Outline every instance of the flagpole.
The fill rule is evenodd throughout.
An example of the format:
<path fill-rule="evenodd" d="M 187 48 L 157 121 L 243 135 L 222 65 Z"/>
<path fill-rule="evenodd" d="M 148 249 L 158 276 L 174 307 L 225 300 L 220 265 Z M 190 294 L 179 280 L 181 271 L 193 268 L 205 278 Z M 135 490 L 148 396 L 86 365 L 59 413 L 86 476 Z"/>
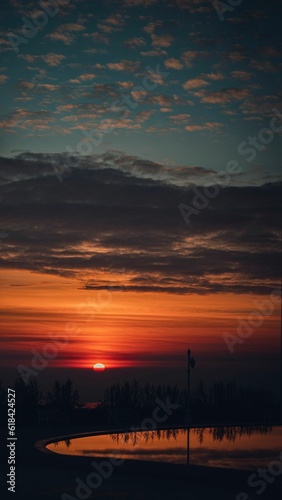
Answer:
<path fill-rule="evenodd" d="M 191 351 L 189 347 L 188 352 L 188 361 L 187 378 L 187 399 L 188 409 L 190 409 L 190 402 L 191 398 L 190 389 L 190 379 L 191 365 L 190 367 L 191 359 Z"/>
<path fill-rule="evenodd" d="M 280 422 L 282 425 L 282 324 L 280 327 Z"/>
<path fill-rule="evenodd" d="M 187 369 L 187 400 L 186 419 L 186 423 L 188 429 L 188 426 L 191 422 L 191 391 L 190 384 L 191 364 L 191 352 L 190 347 L 187 352 L 188 355 L 187 360 L 188 364 Z"/>
<path fill-rule="evenodd" d="M 190 465 L 190 428 L 191 427 L 187 428 L 187 465 Z"/>
<path fill-rule="evenodd" d="M 191 418 L 190 420 L 191 410 L 191 404 L 190 383 L 191 363 L 191 352 L 190 347 L 187 352 L 188 355 L 187 360 L 188 364 L 187 369 L 187 407 L 186 412 L 187 442 L 187 465 L 190 465 L 190 424 Z"/>

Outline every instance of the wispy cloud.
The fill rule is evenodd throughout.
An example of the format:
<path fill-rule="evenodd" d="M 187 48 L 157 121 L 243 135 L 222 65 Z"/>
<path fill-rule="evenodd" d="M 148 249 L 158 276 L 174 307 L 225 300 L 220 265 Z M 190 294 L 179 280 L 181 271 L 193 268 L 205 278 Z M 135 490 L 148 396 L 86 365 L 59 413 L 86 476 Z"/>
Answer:
<path fill-rule="evenodd" d="M 152 40 L 152 45 L 156 47 L 166 48 L 171 46 L 173 41 L 174 40 L 172 36 L 168 34 L 169 35 L 161 35 L 159 36 L 153 33 L 151 36 Z"/>
<path fill-rule="evenodd" d="M 201 124 L 187 125 L 185 128 L 186 131 L 190 132 L 206 130 L 217 130 L 223 127 L 223 123 L 217 122 L 208 122 Z"/>
<path fill-rule="evenodd" d="M 108 63 L 107 66 L 110 70 L 121 71 L 130 72 L 134 72 L 140 67 L 140 63 L 139 61 L 129 60 L 121 60 L 120 62 L 112 63 Z"/>
<path fill-rule="evenodd" d="M 209 85 L 209 82 L 208 82 L 202 78 L 194 78 L 187 81 L 183 84 L 183 88 L 186 90 L 203 87 Z"/>
<path fill-rule="evenodd" d="M 174 58 L 171 58 L 164 61 L 164 65 L 168 68 L 172 69 L 179 70 L 183 69 L 184 65 L 179 60 Z"/>

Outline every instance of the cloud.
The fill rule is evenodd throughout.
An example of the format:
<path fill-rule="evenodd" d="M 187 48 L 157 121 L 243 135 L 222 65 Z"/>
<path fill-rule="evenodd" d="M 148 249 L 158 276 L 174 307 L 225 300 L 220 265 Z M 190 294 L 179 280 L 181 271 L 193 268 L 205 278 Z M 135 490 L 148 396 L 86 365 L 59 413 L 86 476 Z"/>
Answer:
<path fill-rule="evenodd" d="M 218 129 L 223 127 L 223 123 L 217 122 L 206 122 L 206 123 L 199 125 L 200 124 L 189 125 L 185 127 L 185 130 L 190 132 L 206 130 L 218 130 Z"/>
<path fill-rule="evenodd" d="M 48 54 L 41 56 L 42 60 L 48 65 L 52 67 L 55 67 L 60 65 L 63 59 L 64 61 L 65 57 L 65 56 L 61 54 L 49 53 Z"/>
<path fill-rule="evenodd" d="M 132 38 L 125 40 L 123 44 L 128 47 L 134 49 L 139 47 L 147 45 L 144 39 L 140 37 L 135 37 L 133 38 Z"/>
<path fill-rule="evenodd" d="M 191 1 L 183 0 L 169 0 L 168 5 L 173 7 L 177 7 L 181 10 L 188 10 L 190 14 L 201 13 L 208 13 L 213 12 L 214 7 L 210 5 L 209 6 L 205 0 L 189 0 Z"/>
<path fill-rule="evenodd" d="M 203 75 L 206 76 L 204 77 L 213 81 L 217 81 L 222 80 L 225 78 L 223 74 L 221 73 L 210 73 Z"/>
<path fill-rule="evenodd" d="M 84 23 L 82 22 L 78 22 L 80 23 L 69 23 L 63 24 L 56 29 L 59 31 L 65 32 L 69 32 L 71 33 L 75 32 L 79 33 L 84 31 L 85 29 Z"/>
<path fill-rule="evenodd" d="M 179 60 L 174 58 L 171 58 L 164 61 L 164 65 L 168 68 L 172 69 L 179 70 L 183 69 L 184 66 L 183 65 Z"/>
<path fill-rule="evenodd" d="M 188 121 L 190 117 L 190 115 L 186 113 L 183 113 L 179 114 L 170 116 L 170 119 L 175 123 L 184 123 Z"/>
<path fill-rule="evenodd" d="M 231 73 L 232 78 L 239 80 L 246 81 L 250 80 L 253 76 L 253 73 L 246 71 L 241 70 L 237 70 L 232 72 Z"/>
<path fill-rule="evenodd" d="M 145 57 L 155 57 L 166 56 L 167 54 L 167 52 L 159 49 L 159 50 L 141 51 L 140 54 Z"/>
<path fill-rule="evenodd" d="M 183 84 L 183 88 L 186 90 L 202 87 L 210 85 L 209 84 L 209 82 L 208 82 L 202 78 L 194 78 L 187 81 Z"/>
<path fill-rule="evenodd" d="M 251 67 L 257 70 L 257 71 L 261 71 L 265 73 L 275 73 L 280 70 L 279 69 L 276 64 L 275 64 L 270 61 L 266 61 L 252 60 L 251 63 Z"/>
<path fill-rule="evenodd" d="M 196 94 L 200 99 L 202 103 L 217 104 L 224 104 L 229 103 L 233 101 L 244 100 L 250 96 L 251 92 L 248 88 L 226 88 L 218 91 L 206 92 L 208 91 L 203 90 Z"/>
<path fill-rule="evenodd" d="M 134 120 L 128 118 L 118 119 L 108 119 L 106 118 L 99 123 L 99 130 L 104 131 L 110 130 L 111 131 L 114 129 L 129 129 L 127 130 L 140 129 L 141 127 L 142 126 L 138 123 L 134 122 Z"/>
<path fill-rule="evenodd" d="M 6 83 L 7 79 L 8 81 L 8 76 L 3 74 L 1 74 L 0 77 L 0 84 L 2 84 Z"/>
<path fill-rule="evenodd" d="M 65 56 L 61 54 L 57 54 L 52 52 L 42 55 L 20 54 L 17 56 L 25 60 L 30 63 L 32 63 L 36 61 L 37 60 L 41 60 L 47 64 L 48 66 L 55 67 L 60 65 L 61 63 L 65 58 Z"/>
<path fill-rule="evenodd" d="M 125 19 L 129 16 L 118 14 L 120 13 L 114 13 L 112 14 L 106 18 L 104 22 L 108 24 L 112 25 L 116 27 L 122 27 L 125 23 Z"/>
<path fill-rule="evenodd" d="M 157 0 L 123 0 L 125 6 L 128 7 L 143 6 L 147 7 L 155 4 L 159 1 Z"/>
<path fill-rule="evenodd" d="M 131 93 L 132 97 L 137 101 L 143 101 L 146 96 L 147 96 L 148 92 L 145 90 L 133 90 Z"/>
<path fill-rule="evenodd" d="M 203 194 L 206 181 L 212 179 L 216 172 L 195 166 L 168 166 L 114 151 L 82 158 L 77 168 L 73 168 L 64 178 L 63 184 L 59 183 L 52 166 L 65 166 L 68 156 L 61 154 L 22 153 L 14 158 L 4 158 L 0 160 L 1 167 L 0 188 L 2 211 L 1 229 L 10 235 L 0 245 L 2 268 L 25 269 L 35 272 L 76 278 L 81 287 L 98 290 L 112 285 L 112 269 L 121 270 L 123 291 L 187 294 L 192 293 L 268 293 L 280 284 L 280 235 L 281 183 L 256 186 L 234 184 L 224 188 L 208 207 L 192 220 L 188 229 L 178 209 L 180 203 L 192 206 L 196 188 Z"/>
<path fill-rule="evenodd" d="M 198 60 L 205 59 L 210 57 L 210 53 L 206 51 L 191 50 L 187 50 L 182 53 L 181 58 L 184 62 L 184 64 L 188 67 L 192 67 L 196 59 L 198 62 Z"/>
<path fill-rule="evenodd" d="M 62 42 L 66 45 L 70 45 L 74 43 L 76 40 L 76 35 L 83 32 L 85 29 L 83 23 L 68 23 L 58 26 L 53 32 L 46 35 L 46 39 L 47 38 L 53 41 L 57 41 Z"/>
<path fill-rule="evenodd" d="M 11 46 L 11 41 L 5 38 L 1 38 L 0 36 L 0 51 L 3 52 L 9 51 L 13 50 Z"/>
<path fill-rule="evenodd" d="M 122 88 L 130 89 L 130 88 L 134 87 L 134 83 L 130 81 L 121 81 L 117 82 L 117 85 L 121 87 Z"/>
<path fill-rule="evenodd" d="M 121 71 L 132 72 L 136 72 L 140 66 L 140 62 L 139 61 L 127 60 L 122 60 L 122 61 L 115 63 L 108 63 L 107 66 L 110 70 Z"/>
<path fill-rule="evenodd" d="M 171 46 L 174 39 L 171 35 L 168 34 L 159 36 L 153 33 L 151 36 L 152 40 L 152 45 L 156 47 L 169 47 Z"/>
<path fill-rule="evenodd" d="M 258 55 L 265 58 L 272 58 L 281 57 L 281 51 L 278 50 L 277 47 L 271 46 L 265 46 L 258 47 L 257 50 Z"/>
<path fill-rule="evenodd" d="M 158 20 L 156 21 L 152 21 L 146 25 L 143 29 L 146 33 L 151 34 L 149 35 L 153 34 L 156 29 L 162 27 L 163 24 L 162 21 Z"/>
<path fill-rule="evenodd" d="M 96 75 L 92 73 L 87 73 L 83 74 L 79 76 L 79 80 L 84 81 L 92 80 L 97 77 L 96 76 Z"/>
<path fill-rule="evenodd" d="M 120 97 L 120 93 L 118 92 L 113 84 L 106 84 L 100 83 L 102 84 L 94 83 L 93 86 L 93 95 L 95 96 L 100 94 L 101 95 L 113 98 L 117 98 Z"/>
<path fill-rule="evenodd" d="M 34 129 L 38 128 L 39 130 L 49 129 L 50 125 L 48 125 L 56 120 L 51 115 L 51 114 L 44 110 L 32 111 L 25 109 L 19 108 L 9 114 L 5 119 L 0 122 L 0 128 L 9 129 L 13 128 L 17 128 L 25 130 L 30 127 Z"/>
<path fill-rule="evenodd" d="M 229 51 L 231 52 L 226 52 L 224 53 L 224 57 L 226 60 L 230 60 L 232 63 L 236 63 L 245 61 L 247 59 L 246 55 L 239 51 Z"/>
<path fill-rule="evenodd" d="M 116 28 L 115 26 L 99 23 L 98 22 L 97 27 L 98 29 L 103 32 L 107 34 L 109 34 L 120 30 L 120 28 Z"/>
<path fill-rule="evenodd" d="M 139 112 L 136 116 L 136 121 L 142 123 L 148 120 L 155 112 L 156 111 L 150 110 L 146 110 L 148 111 L 143 111 Z"/>
<path fill-rule="evenodd" d="M 109 45 L 110 41 L 109 37 L 103 34 L 96 31 L 97 32 L 89 33 L 85 33 L 84 32 L 83 37 L 87 38 L 91 38 L 92 41 L 96 43 L 96 42 L 101 43 L 107 45 Z"/>
<path fill-rule="evenodd" d="M 52 33 L 46 36 L 46 38 L 48 38 L 53 41 L 60 41 L 64 43 L 66 45 L 70 45 L 75 41 L 75 37 L 70 34 L 64 33 L 59 33 L 54 32 L 56 33 Z"/>
<path fill-rule="evenodd" d="M 163 94 L 159 94 L 161 95 L 152 95 L 148 97 L 147 102 L 149 103 L 156 104 L 163 107 L 171 107 L 173 104 L 173 99 L 170 97 Z"/>
<path fill-rule="evenodd" d="M 279 96 L 271 94 L 270 95 L 258 96 L 252 95 L 247 99 L 240 104 L 239 108 L 244 115 L 256 115 L 259 117 L 273 117 L 273 108 L 277 103 L 279 107 Z"/>

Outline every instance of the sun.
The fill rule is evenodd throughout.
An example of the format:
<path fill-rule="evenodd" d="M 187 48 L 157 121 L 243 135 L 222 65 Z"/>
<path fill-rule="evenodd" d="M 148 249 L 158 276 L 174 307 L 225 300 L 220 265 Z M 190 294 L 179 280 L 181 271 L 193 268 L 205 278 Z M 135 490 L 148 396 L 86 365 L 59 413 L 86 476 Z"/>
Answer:
<path fill-rule="evenodd" d="M 93 365 L 93 370 L 97 372 L 101 372 L 105 370 L 106 367 L 105 366 L 103 363 L 97 363 Z"/>

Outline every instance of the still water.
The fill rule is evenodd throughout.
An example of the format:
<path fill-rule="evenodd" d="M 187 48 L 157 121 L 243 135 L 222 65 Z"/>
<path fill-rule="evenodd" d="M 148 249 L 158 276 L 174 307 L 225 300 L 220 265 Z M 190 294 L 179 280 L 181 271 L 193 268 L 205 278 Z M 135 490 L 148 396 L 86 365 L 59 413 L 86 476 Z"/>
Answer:
<path fill-rule="evenodd" d="M 91 435 L 58 442 L 47 445 L 47 449 L 58 454 L 95 457 L 112 457 L 117 458 L 166 462 L 181 464 L 189 462 L 190 464 L 251 470 L 267 466 L 270 461 L 282 459 L 282 427 L 254 426 L 245 427 L 236 427 L 193 428 L 188 431 L 184 429 L 176 429 L 132 432 L 101 435 Z"/>

